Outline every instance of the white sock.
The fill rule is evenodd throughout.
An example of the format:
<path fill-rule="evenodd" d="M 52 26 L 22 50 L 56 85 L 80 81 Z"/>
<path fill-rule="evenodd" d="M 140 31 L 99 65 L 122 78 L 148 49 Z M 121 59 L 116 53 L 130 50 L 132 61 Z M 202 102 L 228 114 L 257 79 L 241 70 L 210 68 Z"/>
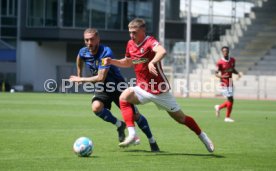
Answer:
<path fill-rule="evenodd" d="M 204 137 L 204 132 L 202 130 L 201 132 L 198 136 L 201 138 L 203 135 Z"/>
<path fill-rule="evenodd" d="M 155 143 L 157 141 L 153 138 L 155 137 L 152 137 L 148 139 L 149 141 L 149 143 Z"/>
<path fill-rule="evenodd" d="M 136 132 L 135 127 L 127 127 L 129 135 L 127 136 L 136 136 Z"/>
<path fill-rule="evenodd" d="M 115 122 L 116 127 L 120 127 L 122 124 L 122 122 L 121 121 L 117 119 L 116 124 Z"/>

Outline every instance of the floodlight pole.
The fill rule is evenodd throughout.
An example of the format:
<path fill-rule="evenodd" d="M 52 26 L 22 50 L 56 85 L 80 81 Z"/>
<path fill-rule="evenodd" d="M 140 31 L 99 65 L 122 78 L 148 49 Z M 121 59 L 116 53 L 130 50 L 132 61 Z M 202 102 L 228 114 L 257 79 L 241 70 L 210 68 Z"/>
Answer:
<path fill-rule="evenodd" d="M 17 7 L 17 29 L 16 33 L 17 31 L 16 38 L 16 84 L 20 84 L 21 82 L 21 72 L 20 74 L 21 68 L 21 64 L 22 66 L 21 61 L 22 63 L 21 58 L 21 54 L 20 56 L 21 50 L 21 38 L 20 40 L 21 34 L 21 2 L 22 4 L 21 0 L 18 0 Z"/>
<path fill-rule="evenodd" d="M 191 34 L 191 0 L 187 0 L 186 3 L 187 11 L 186 9 L 187 13 L 186 18 L 187 16 L 186 25 L 186 91 L 187 91 L 185 95 L 187 97 L 189 97 L 189 83 L 190 85 L 189 80 L 189 75 L 190 59 L 190 50 Z"/>
<path fill-rule="evenodd" d="M 160 43 L 164 48 L 165 44 L 165 0 L 160 0 L 160 12 L 159 27 L 159 41 Z"/>

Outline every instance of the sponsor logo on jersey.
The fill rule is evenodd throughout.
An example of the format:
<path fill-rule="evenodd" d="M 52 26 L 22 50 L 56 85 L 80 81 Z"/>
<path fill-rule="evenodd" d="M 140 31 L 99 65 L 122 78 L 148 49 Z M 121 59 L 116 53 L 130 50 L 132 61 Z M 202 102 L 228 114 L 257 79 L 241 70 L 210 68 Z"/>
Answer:
<path fill-rule="evenodd" d="M 140 51 L 143 55 L 144 52 L 144 48 L 141 48 Z"/>
<path fill-rule="evenodd" d="M 225 72 L 233 72 L 233 68 L 228 68 L 230 69 L 226 69 Z"/>
<path fill-rule="evenodd" d="M 134 64 L 147 63 L 148 61 L 148 59 L 146 58 L 139 58 L 141 59 L 136 59 L 131 62 Z"/>

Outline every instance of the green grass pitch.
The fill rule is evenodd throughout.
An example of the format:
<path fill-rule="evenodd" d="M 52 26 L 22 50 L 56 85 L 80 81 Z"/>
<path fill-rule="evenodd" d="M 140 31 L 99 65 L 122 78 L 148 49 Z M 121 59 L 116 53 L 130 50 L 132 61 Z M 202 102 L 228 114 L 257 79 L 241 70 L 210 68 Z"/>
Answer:
<path fill-rule="evenodd" d="M 224 99 L 177 99 L 184 112 L 192 116 L 213 141 L 216 148 L 213 154 L 209 154 L 196 135 L 183 125 L 178 124 L 170 118 L 166 112 L 158 110 L 155 105 L 151 103 L 139 107 L 140 111 L 147 117 L 154 135 L 162 152 L 151 154 L 147 139 L 138 128 L 138 133 L 141 139 L 141 144 L 124 149 L 118 147 L 116 127 L 103 121 L 92 113 L 90 107 L 91 95 L 85 94 L 54 94 L 32 93 L 0 93 L 0 170 L 6 171 L 11 170 L 30 171 L 47 170 L 51 171 L 60 170 L 133 170 L 141 171 L 146 170 L 205 170 L 242 170 L 246 171 L 265 170 L 276 170 L 276 101 L 236 100 L 232 115 L 236 123 L 224 123 L 222 118 L 216 119 L 214 113 L 214 105 L 224 101 Z M 95 144 L 95 148 L 91 157 L 85 158 L 77 157 L 72 150 L 73 143 L 79 136 L 86 136 L 91 138 Z M 118 118 L 122 118 L 118 109 L 114 104 L 112 110 Z M 224 117 L 225 111 L 221 111 Z"/>

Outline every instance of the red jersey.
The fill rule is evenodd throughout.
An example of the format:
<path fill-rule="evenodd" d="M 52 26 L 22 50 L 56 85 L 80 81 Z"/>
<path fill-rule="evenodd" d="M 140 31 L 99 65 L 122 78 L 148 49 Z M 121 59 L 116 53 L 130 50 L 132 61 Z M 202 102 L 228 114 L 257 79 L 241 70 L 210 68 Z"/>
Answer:
<path fill-rule="evenodd" d="M 149 62 L 154 58 L 155 54 L 153 50 L 153 48 L 159 45 L 159 43 L 155 38 L 151 36 L 147 36 L 138 46 L 133 40 L 129 40 L 127 45 L 125 57 L 133 59 L 132 60 L 132 61 L 136 75 L 136 85 L 143 89 L 144 90 L 152 94 L 159 94 L 167 91 L 171 88 L 166 77 L 163 72 L 161 65 L 161 62 L 158 62 L 155 66 L 157 70 L 158 74 L 158 76 L 156 76 L 150 73 L 148 67 Z"/>
<path fill-rule="evenodd" d="M 216 65 L 217 65 L 218 69 L 221 73 L 221 76 L 230 76 L 227 78 L 221 78 L 221 85 L 223 86 L 232 87 L 233 85 L 232 78 L 232 74 L 235 67 L 235 58 L 231 57 L 230 56 L 228 60 L 226 60 L 223 58 L 219 59 Z"/>

